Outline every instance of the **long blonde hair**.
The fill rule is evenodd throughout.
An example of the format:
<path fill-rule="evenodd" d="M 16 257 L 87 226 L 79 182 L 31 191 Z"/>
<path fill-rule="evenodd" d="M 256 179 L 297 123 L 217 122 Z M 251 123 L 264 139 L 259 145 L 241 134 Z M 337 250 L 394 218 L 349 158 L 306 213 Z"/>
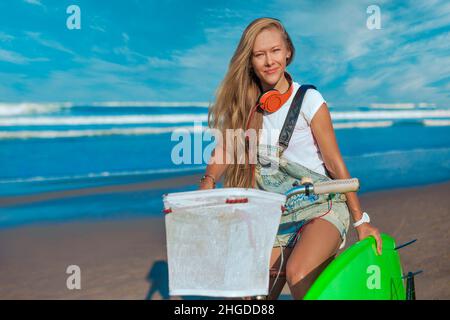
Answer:
<path fill-rule="evenodd" d="M 272 18 L 258 18 L 250 23 L 242 34 L 240 41 L 232 57 L 225 77 L 216 92 L 216 98 L 208 113 L 208 123 L 210 127 L 219 129 L 226 145 L 226 129 L 239 129 L 246 130 L 245 126 L 249 119 L 250 111 L 255 105 L 262 91 L 260 81 L 252 69 L 251 64 L 252 52 L 256 37 L 262 31 L 269 28 L 276 28 L 281 32 L 288 48 L 291 54 L 287 61 L 286 66 L 290 64 L 294 56 L 295 50 L 290 37 L 279 20 Z M 245 145 L 244 137 L 238 135 L 233 142 L 234 154 L 234 158 L 232 163 L 228 165 L 224 175 L 224 187 L 252 187 L 252 170 L 251 166 L 244 164 L 239 164 L 239 159 L 237 159 L 237 149 Z M 254 129 L 257 133 L 262 127 L 263 113 L 257 109 L 249 124 L 249 128 Z M 249 158 L 249 150 L 245 147 L 245 158 Z"/>

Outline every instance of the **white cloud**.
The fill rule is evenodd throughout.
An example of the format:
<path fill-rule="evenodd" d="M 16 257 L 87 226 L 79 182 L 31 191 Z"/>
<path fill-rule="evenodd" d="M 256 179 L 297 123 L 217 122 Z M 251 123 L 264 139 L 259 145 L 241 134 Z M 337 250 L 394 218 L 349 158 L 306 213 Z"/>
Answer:
<path fill-rule="evenodd" d="M 0 61 L 11 62 L 9 63 L 24 65 L 22 64 L 27 64 L 31 62 L 45 61 L 49 61 L 47 60 L 49 59 L 40 57 L 36 58 L 30 58 L 23 55 L 17 52 L 12 51 L 8 50 L 0 49 Z"/>
<path fill-rule="evenodd" d="M 291 2 L 281 1 L 278 6 L 285 7 L 285 11 L 280 13 L 281 20 L 292 37 L 298 53 L 295 63 L 301 65 L 300 69 L 308 69 L 324 77 L 322 84 L 326 84 L 339 77 L 343 76 L 347 68 L 343 67 L 335 68 L 338 63 L 346 66 L 355 60 L 363 57 L 375 49 L 380 50 L 383 45 L 386 32 L 382 30 L 370 30 L 366 28 L 367 7 L 364 3 L 351 1 L 340 2 L 332 1 L 323 6 L 319 6 L 311 2 L 300 4 Z M 382 25 L 388 23 L 390 17 L 387 11 L 382 14 Z M 331 73 L 323 74 L 328 69 Z"/>
<path fill-rule="evenodd" d="M 16 64 L 24 64 L 28 63 L 27 58 L 20 54 L 12 51 L 0 49 L 0 60 Z"/>
<path fill-rule="evenodd" d="M 147 57 L 148 64 L 153 67 L 158 68 L 172 67 L 176 67 L 177 65 L 175 61 L 173 60 L 167 59 L 163 59 L 156 57 Z"/>
<path fill-rule="evenodd" d="M 41 2 L 41 0 L 24 0 L 25 3 L 31 4 L 33 5 L 45 7 Z"/>
<path fill-rule="evenodd" d="M 446 27 L 450 24 L 450 2 L 440 0 L 418 1 L 410 0 L 407 4 L 399 8 L 396 14 L 399 20 L 404 26 L 401 36 L 404 36 L 408 35 L 413 36 L 423 32 L 431 31 L 439 28 Z"/>
<path fill-rule="evenodd" d="M 169 99 L 194 100 L 198 99 L 207 100 L 213 98 L 214 91 L 220 80 L 224 75 L 234 49 L 239 39 L 244 26 L 228 26 L 224 28 L 215 28 L 209 27 L 204 29 L 206 38 L 205 42 L 184 50 L 175 50 L 166 57 L 162 58 L 134 51 L 127 46 L 117 47 L 112 50 L 114 54 L 124 56 L 128 64 L 123 65 L 99 59 L 90 59 L 89 66 L 97 72 L 115 72 L 138 81 L 155 81 L 159 87 L 166 87 L 166 89 L 160 89 L 158 98 Z M 74 59 L 74 61 L 82 65 L 88 62 L 85 60 Z M 129 99 L 134 97 L 126 97 Z"/>
<path fill-rule="evenodd" d="M 14 40 L 16 38 L 13 36 L 0 31 L 0 41 L 7 42 Z"/>
<path fill-rule="evenodd" d="M 152 52 L 137 52 L 133 46 L 134 34 L 119 32 L 121 42 L 118 47 L 94 45 L 91 50 L 97 58 L 87 56 L 82 57 L 60 43 L 46 38 L 39 33 L 33 32 L 25 33 L 36 43 L 71 55 L 74 66 L 72 70 L 52 72 L 50 79 L 39 79 L 39 84 L 50 97 L 64 90 L 64 86 L 70 88 L 70 96 L 75 99 L 98 100 L 140 100 L 144 99 L 165 100 L 209 100 L 224 75 L 234 50 L 244 29 L 252 16 L 265 15 L 274 12 L 287 28 L 293 39 L 297 49 L 296 59 L 289 69 L 297 79 L 317 85 L 327 100 L 344 104 L 367 104 L 381 102 L 410 102 L 441 103 L 449 101 L 450 82 L 444 81 L 450 72 L 450 32 L 439 30 L 450 24 L 450 2 L 432 0 L 425 2 L 410 1 L 401 6 L 386 0 L 377 0 L 381 10 L 381 30 L 368 30 L 366 26 L 367 8 L 373 1 L 328 1 L 319 5 L 314 1 L 278 0 L 266 9 L 249 13 L 245 10 L 223 9 L 206 9 L 206 14 L 203 22 L 205 40 L 191 47 L 172 51 L 165 56 L 159 56 Z M 32 61 L 17 52 L 4 50 L 0 55 L 0 59 L 13 63 L 24 64 Z M 89 29 L 104 32 L 108 22 L 96 16 Z M 33 96 L 39 97 L 39 90 L 31 88 L 37 84 L 21 79 Z M 0 41 L 10 41 L 10 37 L 0 32 Z M 118 58 L 122 63 L 111 62 Z"/>
<path fill-rule="evenodd" d="M 286 8 L 280 14 L 280 18 L 290 33 L 298 49 L 296 59 L 293 66 L 309 82 L 315 80 L 319 88 L 324 88 L 325 98 L 336 102 L 362 105 L 374 102 L 395 101 L 422 101 L 443 103 L 448 102 L 449 98 L 445 88 L 450 85 L 444 83 L 437 87 L 433 84 L 448 77 L 450 65 L 447 58 L 450 54 L 450 33 L 439 30 L 450 23 L 450 3 L 443 1 L 417 2 L 413 0 L 399 7 L 389 1 L 376 1 L 381 10 L 381 30 L 367 30 L 366 25 L 368 1 L 329 1 L 320 6 L 312 2 L 301 3 L 281 0 L 273 6 Z"/>
<path fill-rule="evenodd" d="M 67 53 L 73 55 L 75 55 L 75 53 L 58 42 L 53 40 L 44 39 L 39 32 L 25 32 L 26 35 L 31 39 L 32 39 L 41 45 L 59 51 Z"/>
<path fill-rule="evenodd" d="M 89 29 L 90 28 L 93 30 L 103 32 L 103 33 L 106 32 L 105 28 L 97 25 L 89 25 Z"/>
<path fill-rule="evenodd" d="M 448 83 L 447 88 L 441 86 L 437 87 L 432 85 L 432 81 L 437 81 L 446 77 L 450 74 L 450 57 L 439 57 L 439 63 L 435 63 L 437 58 L 430 55 L 424 55 L 418 57 L 414 63 L 407 64 L 407 63 L 393 65 L 388 68 L 381 68 L 370 74 L 363 76 L 357 76 L 349 78 L 345 83 L 345 92 L 355 101 L 368 102 L 394 102 L 413 101 L 436 102 L 440 105 L 448 101 Z M 372 100 L 369 101 L 367 97 Z"/>

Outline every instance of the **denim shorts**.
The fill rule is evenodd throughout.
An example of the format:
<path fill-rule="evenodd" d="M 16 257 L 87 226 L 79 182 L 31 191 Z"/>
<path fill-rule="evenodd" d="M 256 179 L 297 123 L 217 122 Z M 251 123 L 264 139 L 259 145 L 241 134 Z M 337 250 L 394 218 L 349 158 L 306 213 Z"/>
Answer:
<path fill-rule="evenodd" d="M 301 194 L 290 197 L 285 204 L 285 210 L 282 214 L 274 246 L 293 247 L 296 242 L 299 229 L 313 219 L 322 215 L 328 211 L 330 212 L 320 218 L 326 220 L 335 226 L 339 232 L 342 240 L 341 249 L 344 245 L 349 226 L 350 216 L 346 202 L 346 198 L 344 194 L 334 194 L 310 195 Z M 263 166 L 259 162 L 256 166 L 255 176 L 258 188 L 266 191 L 284 194 L 289 190 L 292 189 L 294 184 L 300 184 L 302 177 L 310 177 L 314 183 L 332 180 L 331 178 L 315 172 L 297 163 L 281 158 L 277 165 L 272 165 L 270 169 Z"/>

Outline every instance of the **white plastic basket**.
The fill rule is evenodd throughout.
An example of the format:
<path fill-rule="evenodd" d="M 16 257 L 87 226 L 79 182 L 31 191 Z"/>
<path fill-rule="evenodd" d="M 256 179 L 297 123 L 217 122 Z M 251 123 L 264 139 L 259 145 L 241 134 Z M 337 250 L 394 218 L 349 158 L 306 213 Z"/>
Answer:
<path fill-rule="evenodd" d="M 169 295 L 190 295 L 224 297 L 234 297 L 264 295 L 268 294 L 270 256 L 277 232 L 283 206 L 286 199 L 284 195 L 254 189 L 232 188 L 215 189 L 167 194 L 163 198 L 166 214 L 165 219 L 169 276 Z"/>

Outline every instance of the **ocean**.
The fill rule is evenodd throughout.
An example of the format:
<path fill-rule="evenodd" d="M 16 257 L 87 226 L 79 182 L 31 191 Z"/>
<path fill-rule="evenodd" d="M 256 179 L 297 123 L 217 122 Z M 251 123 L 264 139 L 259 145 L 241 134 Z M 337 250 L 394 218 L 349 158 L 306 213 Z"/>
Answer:
<path fill-rule="evenodd" d="M 196 184 L 158 186 L 158 180 L 196 174 L 204 171 L 206 159 L 194 159 L 194 152 L 211 146 L 211 141 L 206 139 L 203 132 L 192 130 L 194 124 L 206 126 L 208 104 L 191 102 L 180 103 L 134 102 L 108 103 L 74 104 L 70 103 L 12 104 L 0 103 L 0 229 L 35 223 L 62 222 L 73 220 L 123 218 L 143 216 L 162 216 L 163 205 L 161 196 L 165 193 L 192 190 L 197 188 Z M 420 104 L 375 105 L 356 107 L 330 107 L 339 146 L 351 175 L 359 178 L 361 185 L 360 193 L 406 187 L 411 187 L 450 180 L 450 109 Z M 187 138 L 201 143 L 192 147 L 189 163 L 173 163 L 172 152 L 181 140 L 172 138 L 173 130 L 182 128 L 188 129 Z M 151 187 L 136 187 L 125 190 L 120 186 L 152 183 Z"/>

